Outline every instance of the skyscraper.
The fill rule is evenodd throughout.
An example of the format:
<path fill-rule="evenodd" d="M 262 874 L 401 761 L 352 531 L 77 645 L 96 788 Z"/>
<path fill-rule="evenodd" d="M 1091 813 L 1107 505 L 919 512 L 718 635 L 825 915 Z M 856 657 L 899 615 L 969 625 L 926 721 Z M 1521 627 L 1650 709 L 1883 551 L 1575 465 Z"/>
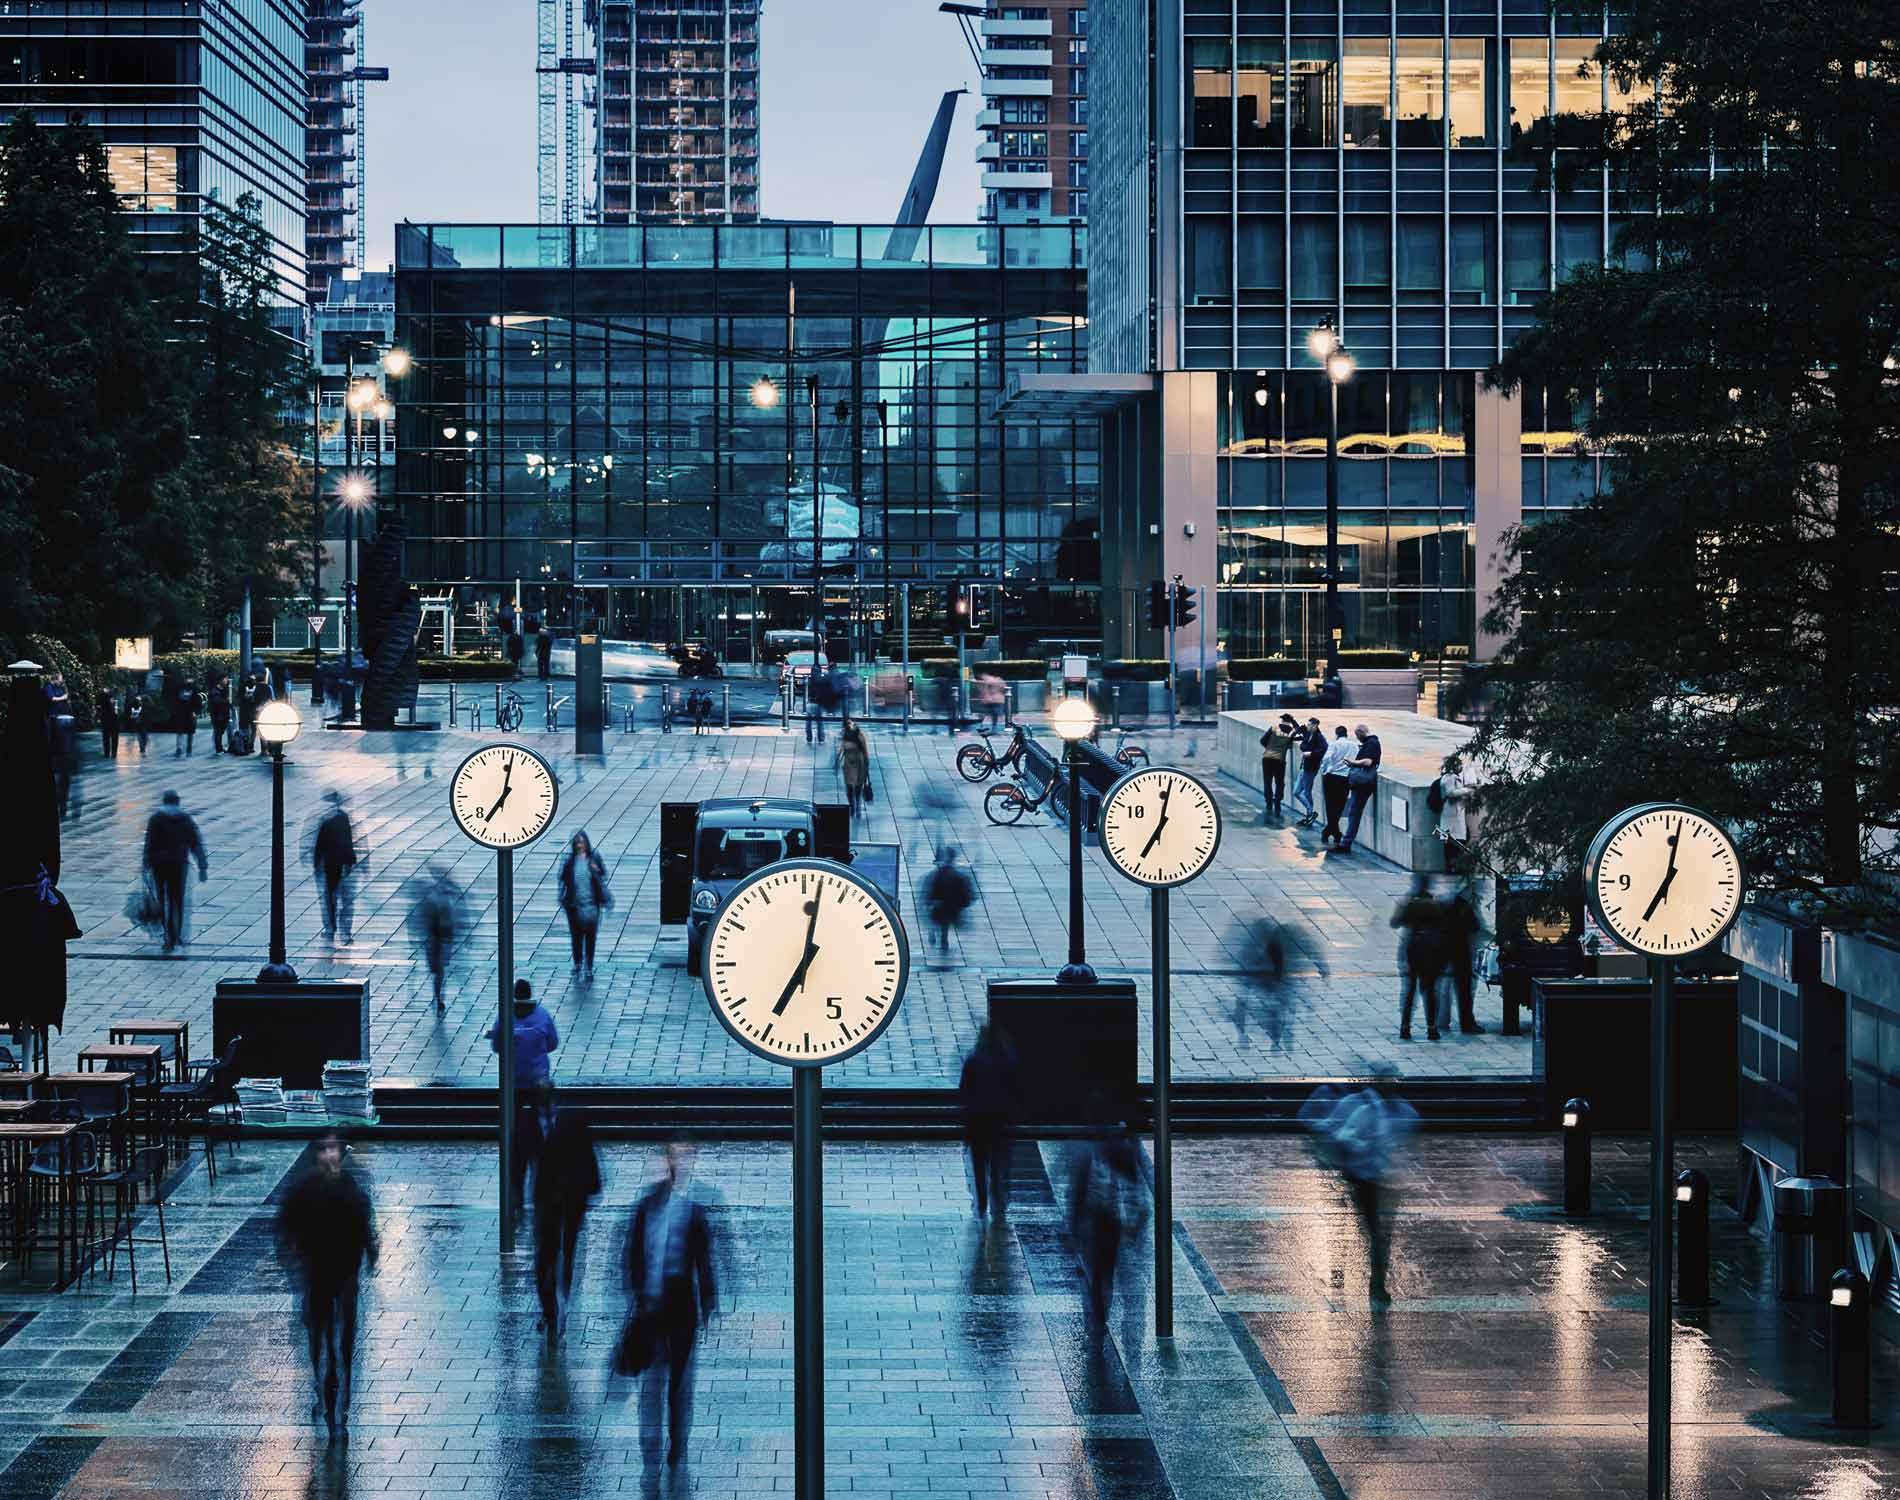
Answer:
<path fill-rule="evenodd" d="M 1088 215 L 1088 0 L 1051 0 L 1031 5 L 988 0 L 980 22 L 984 106 L 977 119 L 981 138 L 977 150 L 985 193 L 982 216 L 985 221 L 1007 224 L 1086 222 Z"/>
<path fill-rule="evenodd" d="M 759 216 L 759 22 L 762 0 L 603 0 L 596 13 L 597 161 L 597 213 L 603 223 L 683 223 L 756 222 Z"/>
<path fill-rule="evenodd" d="M 257 195 L 286 302 L 303 302 L 306 285 L 306 42 L 304 0 L 227 0 L 219 5 L 155 6 L 140 0 L 99 0 L 84 6 L 0 6 L 0 112 L 9 118 L 22 110 L 48 128 L 79 120 L 104 137 L 110 176 L 123 199 L 139 249 L 160 263 L 191 248 L 195 219 L 209 195 L 230 206 L 247 192 Z"/>
<path fill-rule="evenodd" d="M 388 78 L 387 69 L 362 66 L 360 59 L 364 32 L 361 0 L 307 0 L 306 68 L 308 93 L 306 144 L 309 201 L 306 240 L 308 303 L 313 308 L 323 305 L 330 282 L 347 267 L 363 269 L 366 179 L 363 145 L 364 83 Z"/>

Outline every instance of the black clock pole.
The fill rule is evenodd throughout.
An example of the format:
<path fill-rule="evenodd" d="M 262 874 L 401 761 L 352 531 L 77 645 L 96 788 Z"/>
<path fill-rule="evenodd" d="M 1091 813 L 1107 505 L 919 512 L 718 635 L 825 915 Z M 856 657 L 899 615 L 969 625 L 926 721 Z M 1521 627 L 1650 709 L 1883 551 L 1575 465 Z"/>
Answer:
<path fill-rule="evenodd" d="M 513 851 L 505 848 L 497 851 L 498 967 L 498 1028 L 496 1033 L 499 1075 L 500 1250 L 504 1256 L 513 1253 L 515 1246 L 515 1211 L 512 1174 L 515 1121 L 513 991 L 514 986 L 513 917 Z"/>
<path fill-rule="evenodd" d="M 1169 888 L 1157 887 L 1151 890 L 1152 952 L 1154 1186 L 1155 1322 L 1157 1339 L 1173 1339 L 1171 1104 L 1170 941 Z"/>
<path fill-rule="evenodd" d="M 1652 1167 L 1650 1232 L 1648 1416 L 1648 1500 L 1667 1500 L 1671 1492 L 1672 1351 L 1673 1213 L 1674 1208 L 1672 1023 L 1674 960 L 1652 957 L 1651 1080 Z"/>
<path fill-rule="evenodd" d="M 824 1290 L 823 1267 L 822 1073 L 819 1066 L 793 1066 L 794 1121 L 793 1126 L 795 1480 L 796 1500 L 824 1500 Z"/>

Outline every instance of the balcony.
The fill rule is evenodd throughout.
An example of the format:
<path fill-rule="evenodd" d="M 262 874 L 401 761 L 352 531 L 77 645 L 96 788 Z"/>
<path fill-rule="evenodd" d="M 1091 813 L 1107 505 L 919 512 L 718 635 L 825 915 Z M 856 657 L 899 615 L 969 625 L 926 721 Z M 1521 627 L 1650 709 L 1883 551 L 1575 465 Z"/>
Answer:
<path fill-rule="evenodd" d="M 1015 20 L 995 18 L 986 18 L 979 23 L 979 30 L 984 37 L 1015 37 L 1048 38 L 1053 34 L 1052 20 L 1047 18 L 1035 20 Z"/>
<path fill-rule="evenodd" d="M 1052 93 L 1052 83 L 1048 78 L 1034 79 L 1019 79 L 987 77 L 982 81 L 985 95 L 993 98 L 1006 97 L 1050 97 Z"/>
<path fill-rule="evenodd" d="M 1052 174 L 1047 170 L 1033 171 L 985 170 L 980 175 L 980 186 L 986 189 L 1005 189 L 1018 190 L 1051 189 L 1053 185 Z"/>
<path fill-rule="evenodd" d="M 1047 49 L 996 49 L 986 48 L 979 54 L 981 63 L 985 68 L 1002 67 L 1050 67 L 1053 63 L 1053 53 Z"/>

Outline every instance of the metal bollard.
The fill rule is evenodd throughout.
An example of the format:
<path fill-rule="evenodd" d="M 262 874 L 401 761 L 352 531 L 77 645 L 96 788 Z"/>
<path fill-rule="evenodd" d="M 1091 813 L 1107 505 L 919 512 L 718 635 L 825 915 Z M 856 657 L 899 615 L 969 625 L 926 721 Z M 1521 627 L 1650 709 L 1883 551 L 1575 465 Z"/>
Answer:
<path fill-rule="evenodd" d="M 457 711 L 455 697 L 455 684 L 452 677 L 448 684 L 448 711 L 447 720 L 448 724 L 451 729 L 456 725 Z"/>
<path fill-rule="evenodd" d="M 670 689 L 663 685 L 661 689 L 660 700 L 660 722 L 662 733 L 670 734 L 672 729 Z"/>
<path fill-rule="evenodd" d="M 1829 1346 L 1833 1397 L 1831 1427 L 1867 1430 L 1878 1425 L 1871 1417 L 1870 1389 L 1872 1305 L 1869 1284 L 1856 1269 L 1837 1270 L 1830 1282 L 1829 1309 Z"/>
<path fill-rule="evenodd" d="M 913 707 L 914 689 L 911 683 L 911 679 L 907 677 L 902 705 L 902 732 L 907 735 L 910 731 L 910 724 Z"/>
<path fill-rule="evenodd" d="M 1677 1305 L 1696 1309 L 1713 1305 L 1709 1293 L 1709 1183 L 1705 1174 L 1694 1168 L 1678 1173 L 1675 1190 L 1677 1225 Z"/>
<path fill-rule="evenodd" d="M 790 727 L 791 687 L 789 682 L 781 686 L 781 733 L 789 733 Z"/>
<path fill-rule="evenodd" d="M 499 724 L 502 705 L 502 688 L 498 682 L 494 689 L 494 708 L 495 722 Z"/>
<path fill-rule="evenodd" d="M 1231 684 L 1222 682 L 1217 685 L 1217 711 L 1222 714 L 1229 712 L 1230 692 Z"/>
<path fill-rule="evenodd" d="M 1117 683 L 1111 687 L 1111 722 L 1113 727 L 1121 728 L 1122 722 L 1121 693 L 1121 685 Z"/>
<path fill-rule="evenodd" d="M 723 683 L 722 688 L 722 727 L 729 731 L 732 726 L 731 713 L 731 691 L 729 683 Z"/>
<path fill-rule="evenodd" d="M 1016 685 L 1012 682 L 1006 685 L 1005 714 L 1005 722 L 1007 727 L 1014 728 L 1016 721 L 1016 708 L 1017 694 Z"/>
<path fill-rule="evenodd" d="M 1562 1111 L 1564 1180 L 1564 1211 L 1567 1216 L 1583 1217 L 1591 1214 L 1591 1163 L 1592 1137 L 1590 1120 L 1591 1106 L 1585 1098 L 1572 1098 L 1566 1101 Z"/>

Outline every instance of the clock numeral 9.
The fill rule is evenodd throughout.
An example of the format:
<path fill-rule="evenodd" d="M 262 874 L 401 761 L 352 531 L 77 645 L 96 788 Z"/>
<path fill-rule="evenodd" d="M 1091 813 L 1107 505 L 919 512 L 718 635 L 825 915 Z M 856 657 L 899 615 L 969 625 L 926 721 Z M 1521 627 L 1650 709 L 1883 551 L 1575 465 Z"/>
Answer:
<path fill-rule="evenodd" d="M 841 1007 L 841 997 L 828 997 L 825 1001 L 827 1018 L 835 1021 L 841 1019 L 842 1012 Z"/>
<path fill-rule="evenodd" d="M 1626 873 L 1618 876 L 1617 881 L 1618 888 L 1621 890 L 1628 890 L 1631 885 L 1631 877 Z"/>

